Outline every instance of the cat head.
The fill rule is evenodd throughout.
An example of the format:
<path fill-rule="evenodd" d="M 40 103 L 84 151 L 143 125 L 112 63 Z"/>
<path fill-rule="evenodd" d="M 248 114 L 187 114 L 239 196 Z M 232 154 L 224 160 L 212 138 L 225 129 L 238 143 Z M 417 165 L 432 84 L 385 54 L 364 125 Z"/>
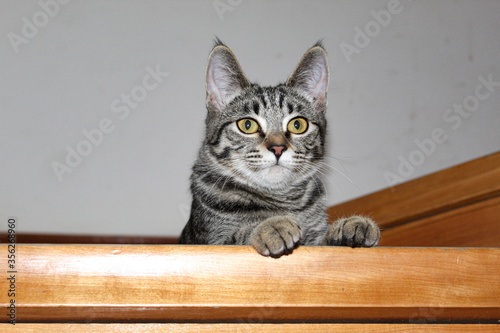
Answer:
<path fill-rule="evenodd" d="M 327 93 L 329 73 L 326 52 L 319 42 L 306 52 L 293 72 L 285 83 L 270 87 L 263 87 L 248 80 L 232 51 L 218 40 L 209 57 L 206 73 L 206 104 L 208 112 L 206 122 L 206 138 L 204 144 L 204 151 L 217 166 L 218 170 L 239 180 L 261 188 L 271 189 L 284 188 L 292 184 L 296 184 L 316 173 L 324 153 L 326 125 L 325 115 L 327 103 Z"/>

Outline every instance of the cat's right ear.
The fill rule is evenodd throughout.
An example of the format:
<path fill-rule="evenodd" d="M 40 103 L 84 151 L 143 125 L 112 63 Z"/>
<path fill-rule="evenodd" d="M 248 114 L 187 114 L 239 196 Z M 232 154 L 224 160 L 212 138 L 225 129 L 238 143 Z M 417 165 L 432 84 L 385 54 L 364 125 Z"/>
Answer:
<path fill-rule="evenodd" d="M 220 112 L 227 103 L 244 89 L 250 85 L 250 84 L 236 58 L 230 49 L 223 44 L 219 44 L 214 47 L 209 57 L 206 73 L 206 102 L 209 109 L 214 108 Z"/>
<path fill-rule="evenodd" d="M 327 57 L 326 52 L 321 43 L 319 42 L 307 51 L 304 55 L 294 71 L 287 81 L 286 85 L 297 89 L 312 101 L 316 108 L 326 111 L 327 96 L 329 73 Z"/>

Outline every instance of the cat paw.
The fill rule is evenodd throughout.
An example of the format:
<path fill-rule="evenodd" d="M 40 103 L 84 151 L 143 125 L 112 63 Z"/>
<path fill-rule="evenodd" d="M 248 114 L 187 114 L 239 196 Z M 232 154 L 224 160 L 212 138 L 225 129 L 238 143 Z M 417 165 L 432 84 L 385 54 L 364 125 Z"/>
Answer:
<path fill-rule="evenodd" d="M 268 218 L 256 227 L 256 229 L 252 232 L 250 241 L 252 246 L 262 255 L 277 258 L 285 254 L 290 254 L 299 243 L 302 237 L 302 229 L 297 221 L 292 216 L 278 216 L 276 217 Z"/>
<path fill-rule="evenodd" d="M 369 218 L 362 216 L 351 216 L 351 217 L 340 219 L 333 223 L 329 228 L 326 239 L 326 245 L 358 247 L 372 247 L 377 245 L 380 239 L 380 230 L 376 223 Z"/>

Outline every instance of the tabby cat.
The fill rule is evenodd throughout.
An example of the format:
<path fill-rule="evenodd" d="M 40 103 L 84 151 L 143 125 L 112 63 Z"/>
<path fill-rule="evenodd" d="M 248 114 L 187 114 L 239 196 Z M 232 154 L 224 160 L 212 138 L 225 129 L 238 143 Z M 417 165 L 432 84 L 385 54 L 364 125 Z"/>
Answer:
<path fill-rule="evenodd" d="M 320 168 L 325 152 L 327 93 L 329 73 L 326 53 L 320 42 L 307 51 L 286 83 L 268 87 L 261 86 L 248 80 L 231 50 L 217 39 L 209 58 L 206 73 L 206 105 L 208 112 L 206 120 L 206 136 L 194 165 L 191 180 L 192 202 L 190 218 L 182 232 L 179 244 L 228 244 L 251 245 L 262 255 L 276 257 L 289 253 L 299 245 L 339 245 L 355 247 L 371 247 L 378 243 L 380 235 L 379 227 L 370 218 L 359 216 L 343 218 L 329 226 L 325 211 L 325 189 L 322 181 Z"/>

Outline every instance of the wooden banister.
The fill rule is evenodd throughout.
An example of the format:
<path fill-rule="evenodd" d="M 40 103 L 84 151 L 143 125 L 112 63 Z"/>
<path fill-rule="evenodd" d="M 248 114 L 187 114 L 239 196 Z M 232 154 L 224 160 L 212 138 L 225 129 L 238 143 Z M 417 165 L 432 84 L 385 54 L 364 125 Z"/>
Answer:
<path fill-rule="evenodd" d="M 392 187 L 331 207 L 327 211 L 331 221 L 335 220 L 339 217 L 360 214 L 370 216 L 383 228 L 391 227 L 438 214 L 484 200 L 500 196 L 500 153 L 490 155 L 476 159 L 439 172 Z"/>
<path fill-rule="evenodd" d="M 22 323 L 190 323 L 229 323 L 253 325 L 263 323 L 333 323 L 337 322 L 358 323 L 400 323 L 413 324 L 436 323 L 496 323 L 500 317 L 500 249 L 486 248 L 384 248 L 358 249 L 327 247 L 299 247 L 291 255 L 276 259 L 259 256 L 251 247 L 237 246 L 70 245 L 17 245 L 16 249 L 15 310 L 18 325 Z M 10 300 L 6 293 L 11 282 L 3 277 L 0 281 L 0 306 L 7 310 Z M 1 245 L 0 250 L 7 254 L 7 246 Z"/>
<path fill-rule="evenodd" d="M 482 201 L 419 220 L 388 229 L 382 231 L 380 245 L 385 246 L 439 246 L 452 247 L 456 246 L 467 247 L 500 247 L 500 197 L 494 197 L 494 198 Z"/>
<path fill-rule="evenodd" d="M 428 325 L 406 324 L 17 324 L 16 327 L 7 327 L 6 324 L 0 324 L 0 332 L 13 332 L 17 328 L 19 332 L 28 333 L 38 333 L 42 332 L 59 333 L 73 332 L 118 333 L 135 333 L 139 332 L 160 333 L 168 332 L 179 333 L 213 333 L 252 332 L 261 333 L 265 332 L 280 333 L 323 333 L 327 332 L 334 333 L 356 332 L 359 333 L 380 333 L 384 332 L 401 333 L 415 333 L 422 332 L 445 333 L 491 333 L 498 332 L 498 325 L 488 324 L 479 324 L 475 325 L 467 324 L 438 324 Z"/>

